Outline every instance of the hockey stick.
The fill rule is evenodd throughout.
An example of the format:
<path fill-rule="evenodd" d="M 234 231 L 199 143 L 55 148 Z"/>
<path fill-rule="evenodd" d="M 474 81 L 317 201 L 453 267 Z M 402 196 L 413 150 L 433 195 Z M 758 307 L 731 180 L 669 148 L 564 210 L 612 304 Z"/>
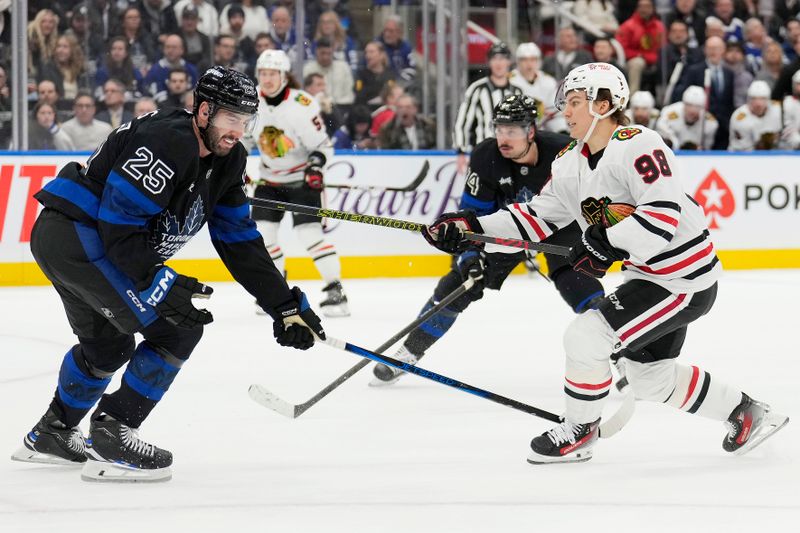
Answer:
<path fill-rule="evenodd" d="M 403 192 L 410 192 L 416 190 L 426 177 L 430 168 L 429 160 L 425 160 L 422 168 L 414 180 L 404 187 L 389 187 L 366 185 L 329 184 L 325 184 L 325 188 L 330 188 L 352 190 L 375 190 Z"/>
<path fill-rule="evenodd" d="M 258 403 L 289 418 L 297 418 L 331 392 L 337 388 L 371 362 L 369 359 L 364 359 L 343 374 L 307 401 L 300 404 L 291 404 L 280 398 L 260 385 L 253 384 L 249 387 L 248 392 L 251 398 Z M 374 351 L 380 353 L 388 349 L 405 336 L 472 288 L 475 282 L 472 277 L 468 277 L 462 284 L 436 304 L 381 345 Z"/>
<path fill-rule="evenodd" d="M 325 341 L 321 342 L 330 346 L 398 369 L 494 402 L 556 423 L 562 422 L 562 417 L 547 411 L 465 383 L 449 377 L 371 351 L 329 336 Z M 632 415 L 633 397 L 630 393 L 623 403 L 623 407 L 605 423 L 601 423 L 599 430 L 599 437 L 608 438 L 616 433 L 625 425 Z"/>
<path fill-rule="evenodd" d="M 398 219 L 369 215 L 365 215 L 344 211 L 309 206 L 273 200 L 249 197 L 250 202 L 254 205 L 265 208 L 303 214 L 320 218 L 329 218 L 421 233 L 428 227 L 424 224 Z M 569 255 L 569 247 L 519 239 L 495 237 L 465 231 L 464 235 L 467 240 L 479 243 L 485 243 L 537 251 L 563 256 Z"/>

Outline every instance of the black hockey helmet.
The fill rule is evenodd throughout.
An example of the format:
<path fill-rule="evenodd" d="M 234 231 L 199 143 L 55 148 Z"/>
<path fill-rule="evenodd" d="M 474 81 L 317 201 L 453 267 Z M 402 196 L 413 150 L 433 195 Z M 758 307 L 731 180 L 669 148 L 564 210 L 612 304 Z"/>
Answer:
<path fill-rule="evenodd" d="M 493 44 L 490 48 L 487 53 L 487 59 L 489 60 L 495 55 L 503 55 L 509 59 L 512 57 L 511 51 L 507 44 L 503 42 L 498 42 Z"/>
<path fill-rule="evenodd" d="M 194 91 L 194 102 L 193 113 L 197 115 L 201 102 L 208 102 L 210 106 L 210 115 L 213 115 L 218 108 L 223 108 L 238 113 L 252 115 L 256 113 L 258 108 L 258 95 L 254 82 L 246 75 L 235 70 L 221 66 L 210 67 L 200 78 Z"/>
<path fill-rule="evenodd" d="M 534 99 L 526 95 L 514 94 L 506 97 L 493 108 L 493 120 L 494 124 L 502 124 L 519 125 L 525 127 L 535 124 L 538 114 L 538 109 Z"/>

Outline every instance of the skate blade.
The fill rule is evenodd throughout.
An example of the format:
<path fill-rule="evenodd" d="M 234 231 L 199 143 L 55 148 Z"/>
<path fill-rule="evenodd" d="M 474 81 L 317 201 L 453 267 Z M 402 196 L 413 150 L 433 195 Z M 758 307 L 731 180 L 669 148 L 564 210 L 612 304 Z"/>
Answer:
<path fill-rule="evenodd" d="M 81 476 L 81 480 L 91 482 L 132 483 L 141 483 L 164 482 L 169 481 L 172 476 L 170 467 L 158 469 L 140 469 L 117 464 L 100 461 L 88 460 L 83 469 Z"/>
<path fill-rule="evenodd" d="M 11 455 L 11 460 L 21 462 L 41 464 L 46 464 L 81 467 L 86 463 L 84 462 L 71 461 L 54 455 L 37 452 L 29 449 L 23 446 Z"/>
<path fill-rule="evenodd" d="M 553 457 L 541 455 L 532 451 L 527 460 L 528 463 L 537 465 L 546 464 L 571 463 L 576 463 L 589 461 L 592 457 L 592 449 L 584 450 L 570 455 L 559 457 Z"/>
<path fill-rule="evenodd" d="M 350 313 L 348 305 L 343 303 L 344 304 L 338 304 L 322 306 L 321 310 L 324 316 L 329 318 L 346 317 L 350 316 Z"/>
<path fill-rule="evenodd" d="M 368 383 L 369 388 L 370 387 L 378 388 L 390 386 L 394 384 L 402 377 L 403 373 L 402 373 L 388 381 L 382 380 L 376 377 L 372 377 L 374 378 Z"/>
<path fill-rule="evenodd" d="M 767 411 L 762 422 L 756 432 L 750 437 L 745 445 L 733 452 L 733 455 L 738 456 L 744 455 L 755 448 L 788 424 L 789 420 L 788 416 L 783 415 Z"/>
<path fill-rule="evenodd" d="M 267 316 L 267 314 L 260 306 L 256 305 L 255 312 L 256 315 L 261 316 Z"/>

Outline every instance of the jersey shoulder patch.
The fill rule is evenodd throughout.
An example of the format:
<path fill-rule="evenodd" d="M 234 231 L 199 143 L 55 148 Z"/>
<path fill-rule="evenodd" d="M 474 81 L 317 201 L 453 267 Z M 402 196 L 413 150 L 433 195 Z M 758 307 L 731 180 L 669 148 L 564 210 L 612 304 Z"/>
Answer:
<path fill-rule="evenodd" d="M 706 112 L 705 115 L 706 120 L 716 122 L 716 117 L 712 114 L 710 112 Z"/>
<path fill-rule="evenodd" d="M 295 101 L 304 106 L 309 106 L 312 102 L 311 98 L 307 95 L 303 93 L 298 93 L 296 97 L 295 96 Z"/>
<path fill-rule="evenodd" d="M 642 129 L 634 127 L 626 127 L 618 129 L 614 132 L 612 136 L 612 140 L 625 141 L 630 139 L 642 133 Z"/>
<path fill-rule="evenodd" d="M 568 152 L 577 146 L 577 140 L 573 140 L 558 152 L 555 159 L 558 159 L 565 155 Z"/>
<path fill-rule="evenodd" d="M 668 114 L 667 119 L 669 120 L 673 120 L 671 121 L 677 120 L 679 119 L 679 115 L 676 111 L 672 111 Z"/>
<path fill-rule="evenodd" d="M 744 120 L 746 117 L 747 115 L 743 110 L 736 115 L 735 120 L 740 121 Z"/>

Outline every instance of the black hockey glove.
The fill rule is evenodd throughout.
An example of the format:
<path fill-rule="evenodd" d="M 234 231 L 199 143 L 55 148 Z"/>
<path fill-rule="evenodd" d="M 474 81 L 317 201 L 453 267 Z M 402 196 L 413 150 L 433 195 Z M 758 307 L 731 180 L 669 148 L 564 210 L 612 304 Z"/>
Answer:
<path fill-rule="evenodd" d="M 577 244 L 571 248 L 568 258 L 569 262 L 575 270 L 597 278 L 602 278 L 614 262 L 629 258 L 629 254 L 623 250 L 613 247 L 608 240 L 605 227 L 600 225 L 591 225 L 586 230 Z"/>
<path fill-rule="evenodd" d="M 310 189 L 319 191 L 323 189 L 324 185 L 323 174 L 322 170 L 325 164 L 326 159 L 324 155 L 316 151 L 309 154 L 308 161 L 304 174 L 305 183 Z"/>
<path fill-rule="evenodd" d="M 485 286 L 486 255 L 480 248 L 473 247 L 457 257 L 456 265 L 462 280 L 466 281 L 470 276 L 475 282 L 469 292 L 476 296 L 481 297 Z"/>
<path fill-rule="evenodd" d="M 158 315 L 177 327 L 191 329 L 210 324 L 213 320 L 212 314 L 204 309 L 197 309 L 192 302 L 192 298 L 201 298 L 208 299 L 213 292 L 212 288 L 199 282 L 196 278 L 185 276 L 177 273 L 169 267 L 162 265 L 156 265 L 153 269 L 155 273 L 151 283 L 147 288 L 139 292 L 140 299 L 153 307 Z"/>
<path fill-rule="evenodd" d="M 444 213 L 422 232 L 427 241 L 436 248 L 452 255 L 464 252 L 467 248 L 475 245 L 464 239 L 464 231 L 483 233 L 483 230 L 473 210 L 463 210 L 458 212 Z"/>
<path fill-rule="evenodd" d="M 276 307 L 275 312 L 280 318 L 274 322 L 273 329 L 276 340 L 280 345 L 305 350 L 314 345 L 315 337 L 322 340 L 326 338 L 320 319 L 312 310 L 304 293 L 298 287 L 294 287 L 291 291 L 293 298 L 287 302 Z"/>

